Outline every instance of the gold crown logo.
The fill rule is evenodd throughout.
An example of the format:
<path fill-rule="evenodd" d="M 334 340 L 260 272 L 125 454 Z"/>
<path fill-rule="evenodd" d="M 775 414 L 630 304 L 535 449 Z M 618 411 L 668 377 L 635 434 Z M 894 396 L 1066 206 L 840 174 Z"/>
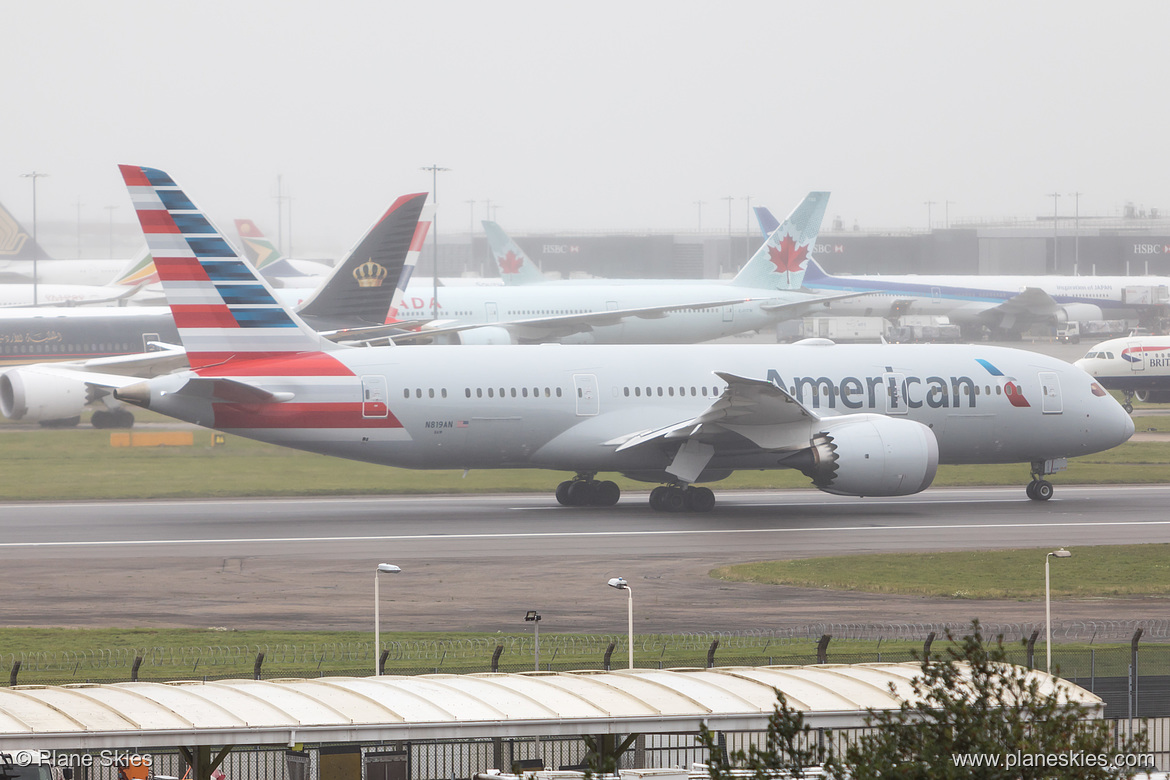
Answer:
<path fill-rule="evenodd" d="M 385 279 L 389 275 L 387 269 L 381 265 L 374 262 L 371 259 L 354 270 L 352 275 L 360 287 L 380 287 Z"/>

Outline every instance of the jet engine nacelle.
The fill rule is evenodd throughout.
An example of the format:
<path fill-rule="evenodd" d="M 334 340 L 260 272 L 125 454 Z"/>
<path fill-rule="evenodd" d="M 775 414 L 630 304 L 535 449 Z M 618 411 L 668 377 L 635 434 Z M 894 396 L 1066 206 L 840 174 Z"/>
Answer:
<path fill-rule="evenodd" d="M 1138 400 L 1145 403 L 1160 403 L 1158 404 L 1170 403 L 1170 391 L 1138 390 L 1134 393 Z"/>
<path fill-rule="evenodd" d="M 1104 314 L 1099 306 L 1092 304 L 1078 304 L 1064 304 L 1057 310 L 1057 323 L 1062 324 L 1073 322 L 1099 321 L 1105 319 Z"/>
<path fill-rule="evenodd" d="M 509 345 L 514 343 L 512 336 L 508 329 L 498 326 L 485 326 L 462 331 L 452 334 L 456 343 L 464 345 Z"/>
<path fill-rule="evenodd" d="M 857 414 L 823 421 L 827 425 L 811 439 L 813 465 L 804 471 L 819 489 L 832 494 L 859 496 L 892 496 L 909 495 L 922 491 L 931 484 L 937 471 L 939 457 L 937 439 L 929 427 L 911 420 L 872 414 Z"/>
<path fill-rule="evenodd" d="M 28 367 L 9 369 L 0 376 L 0 411 L 7 419 L 34 422 L 68 419 L 80 415 L 87 400 L 86 384 L 78 379 Z"/>

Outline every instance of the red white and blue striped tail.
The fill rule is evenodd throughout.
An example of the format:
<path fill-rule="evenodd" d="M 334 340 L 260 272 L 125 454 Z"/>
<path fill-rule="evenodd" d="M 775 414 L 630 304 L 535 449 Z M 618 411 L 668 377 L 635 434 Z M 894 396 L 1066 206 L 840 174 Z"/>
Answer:
<path fill-rule="evenodd" d="M 401 305 L 408 284 L 417 266 L 426 237 L 434 217 L 435 207 L 431 204 L 423 208 L 416 226 L 390 305 L 385 322 L 390 325 L 399 320 Z"/>
<path fill-rule="evenodd" d="M 278 302 L 264 278 L 242 259 L 224 237 L 163 170 L 121 164 L 120 169 L 127 186 L 174 317 L 179 335 L 193 369 L 218 365 L 234 359 L 258 359 L 331 349 L 329 343 Z"/>

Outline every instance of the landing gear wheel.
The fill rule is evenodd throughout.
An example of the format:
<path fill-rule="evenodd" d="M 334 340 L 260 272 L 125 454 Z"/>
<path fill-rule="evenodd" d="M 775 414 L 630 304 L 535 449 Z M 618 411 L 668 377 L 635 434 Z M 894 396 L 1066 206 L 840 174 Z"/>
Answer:
<path fill-rule="evenodd" d="M 1046 501 L 1050 499 L 1054 492 L 1054 488 L 1052 484 L 1046 480 L 1040 479 L 1035 479 L 1027 485 L 1026 492 L 1028 498 L 1038 501 Z"/>
<path fill-rule="evenodd" d="M 563 506 L 571 506 L 568 491 L 573 482 L 569 481 L 564 481 L 557 486 L 555 494 L 557 502 Z"/>
<path fill-rule="evenodd" d="M 665 495 L 669 492 L 669 488 L 665 486 L 658 486 L 653 489 L 650 494 L 649 501 L 651 508 L 656 511 L 667 511 L 664 502 Z"/>
<path fill-rule="evenodd" d="M 611 481 L 601 481 L 596 484 L 593 493 L 593 505 L 606 507 L 616 505 L 620 497 L 620 489 L 618 485 Z"/>
<path fill-rule="evenodd" d="M 663 511 L 674 512 L 682 512 L 686 507 L 685 495 L 682 489 L 678 487 L 668 487 L 663 495 L 662 504 Z"/>
<path fill-rule="evenodd" d="M 132 413 L 124 409 L 120 409 L 110 412 L 110 417 L 108 421 L 109 427 L 118 428 L 129 428 L 133 427 L 135 419 Z"/>
<path fill-rule="evenodd" d="M 103 410 L 93 411 L 91 418 L 91 424 L 93 428 L 102 429 L 114 427 L 113 414 Z"/>
<path fill-rule="evenodd" d="M 1122 404 L 1122 407 L 1127 414 L 1132 414 L 1134 408 L 1132 404 L 1128 400 Z"/>
<path fill-rule="evenodd" d="M 594 482 L 581 480 L 570 482 L 567 492 L 567 496 L 571 506 L 589 506 L 592 502 L 594 494 Z"/>
<path fill-rule="evenodd" d="M 714 508 L 716 501 L 714 493 L 710 489 L 703 487 L 696 488 L 688 488 L 685 493 L 685 497 L 686 509 L 689 511 L 703 513 L 709 512 Z"/>

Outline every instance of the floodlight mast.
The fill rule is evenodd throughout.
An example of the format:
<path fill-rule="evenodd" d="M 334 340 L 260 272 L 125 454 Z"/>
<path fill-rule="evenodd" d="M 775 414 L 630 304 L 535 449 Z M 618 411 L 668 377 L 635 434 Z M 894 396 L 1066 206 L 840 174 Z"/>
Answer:
<path fill-rule="evenodd" d="M 540 614 L 534 610 L 528 610 L 524 618 L 526 622 L 534 622 L 534 627 L 535 647 L 534 654 L 534 670 L 539 671 L 539 623 L 542 619 Z"/>
<path fill-rule="evenodd" d="M 633 655 L 633 602 L 632 589 L 624 578 L 620 577 L 610 578 L 607 584 L 615 589 L 624 590 L 628 593 L 628 668 L 632 670 L 634 668 Z"/>
<path fill-rule="evenodd" d="M 381 676 L 380 649 L 380 619 L 379 596 L 379 573 L 397 574 L 401 572 L 401 568 L 393 564 L 381 563 L 377 567 L 375 572 L 374 595 L 374 617 L 375 651 L 374 661 L 375 669 L 374 676 Z"/>
<path fill-rule="evenodd" d="M 1068 558 L 1072 556 L 1071 552 L 1063 548 L 1047 553 L 1045 564 L 1045 596 L 1046 618 L 1046 669 L 1048 674 L 1051 674 L 1052 668 L 1051 631 L 1050 588 L 1050 561 L 1052 557 L 1061 558 Z"/>

